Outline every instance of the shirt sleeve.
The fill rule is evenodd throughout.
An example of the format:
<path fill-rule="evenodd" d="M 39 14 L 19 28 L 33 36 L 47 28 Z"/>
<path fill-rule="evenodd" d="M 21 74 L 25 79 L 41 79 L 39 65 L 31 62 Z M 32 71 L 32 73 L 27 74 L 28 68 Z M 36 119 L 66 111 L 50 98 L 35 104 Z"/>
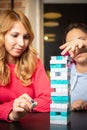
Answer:
<path fill-rule="evenodd" d="M 5 120 L 9 122 L 10 122 L 12 121 L 8 120 L 8 116 L 13 107 L 13 99 L 12 101 L 1 104 L 0 105 L 0 120 Z"/>
<path fill-rule="evenodd" d="M 50 105 L 51 101 L 50 97 L 51 89 L 50 85 L 50 81 L 47 75 L 43 65 L 40 60 L 38 60 L 37 67 L 36 71 L 35 71 L 33 80 L 35 95 L 35 99 L 33 100 L 37 101 L 38 105 L 32 110 L 39 112 L 49 112 L 50 110 Z"/>

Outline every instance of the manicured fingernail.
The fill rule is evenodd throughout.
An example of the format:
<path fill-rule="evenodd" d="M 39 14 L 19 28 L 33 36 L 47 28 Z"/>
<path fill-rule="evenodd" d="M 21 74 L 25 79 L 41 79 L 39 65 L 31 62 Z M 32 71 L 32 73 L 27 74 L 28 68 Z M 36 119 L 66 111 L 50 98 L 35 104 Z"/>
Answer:
<path fill-rule="evenodd" d="M 37 107 L 37 102 L 33 103 L 32 102 L 32 107 L 33 109 L 36 105 Z"/>
<path fill-rule="evenodd" d="M 34 101 L 35 100 L 31 99 L 31 103 L 34 103 Z"/>

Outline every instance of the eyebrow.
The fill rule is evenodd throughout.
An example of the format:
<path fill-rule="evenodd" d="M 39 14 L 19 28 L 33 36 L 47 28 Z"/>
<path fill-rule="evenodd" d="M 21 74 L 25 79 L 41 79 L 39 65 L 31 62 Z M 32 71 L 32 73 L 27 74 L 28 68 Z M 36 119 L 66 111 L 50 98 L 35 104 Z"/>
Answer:
<path fill-rule="evenodd" d="M 78 37 L 78 39 L 85 40 L 87 38 L 85 37 Z"/>

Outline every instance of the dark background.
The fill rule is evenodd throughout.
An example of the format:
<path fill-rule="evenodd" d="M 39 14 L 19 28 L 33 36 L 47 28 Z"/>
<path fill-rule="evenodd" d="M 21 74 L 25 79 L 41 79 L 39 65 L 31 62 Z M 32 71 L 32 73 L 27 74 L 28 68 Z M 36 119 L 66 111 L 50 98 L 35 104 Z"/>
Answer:
<path fill-rule="evenodd" d="M 46 71 L 50 70 L 49 63 L 50 65 L 49 61 L 50 63 L 50 57 L 53 56 L 60 55 L 61 50 L 60 52 L 59 47 L 63 42 L 64 36 L 64 34 L 65 28 L 71 23 L 79 22 L 86 23 L 87 21 L 87 4 L 44 4 L 44 13 L 49 12 L 58 12 L 62 14 L 62 17 L 58 19 L 54 20 L 57 21 L 58 21 L 60 25 L 56 27 L 44 27 L 44 34 L 47 33 L 55 33 L 56 35 L 56 41 L 54 42 L 48 42 L 44 41 L 44 64 Z M 49 21 L 49 19 L 44 19 L 44 23 L 46 21 Z"/>

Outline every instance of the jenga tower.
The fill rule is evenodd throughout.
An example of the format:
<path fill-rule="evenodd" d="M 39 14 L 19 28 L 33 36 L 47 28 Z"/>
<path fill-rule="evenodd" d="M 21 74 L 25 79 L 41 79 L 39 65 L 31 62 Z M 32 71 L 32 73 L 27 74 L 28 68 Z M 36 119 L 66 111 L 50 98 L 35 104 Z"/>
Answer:
<path fill-rule="evenodd" d="M 70 121 L 70 69 L 71 71 L 70 66 L 70 57 L 68 56 L 51 56 L 50 65 L 50 78 L 51 86 L 52 90 L 51 95 L 52 104 L 50 106 L 50 124 L 63 124 L 67 125 Z"/>

